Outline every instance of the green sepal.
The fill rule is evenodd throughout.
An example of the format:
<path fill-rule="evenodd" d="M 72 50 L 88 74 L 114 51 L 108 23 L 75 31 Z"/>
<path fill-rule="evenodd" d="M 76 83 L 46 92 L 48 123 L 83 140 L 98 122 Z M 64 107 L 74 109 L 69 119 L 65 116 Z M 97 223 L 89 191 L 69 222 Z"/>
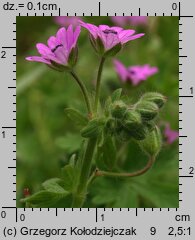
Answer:
<path fill-rule="evenodd" d="M 69 68 L 73 68 L 76 64 L 78 59 L 78 47 L 76 46 L 73 48 L 72 49 L 69 55 L 68 60 L 68 65 L 71 67 Z"/>
<path fill-rule="evenodd" d="M 117 44 L 113 47 L 105 52 L 103 56 L 103 57 L 107 58 L 108 57 L 112 57 L 116 55 L 122 48 L 122 44 L 120 43 Z"/>
<path fill-rule="evenodd" d="M 95 118 L 88 122 L 87 126 L 82 129 L 81 132 L 81 136 L 85 138 L 94 138 L 98 136 L 102 131 L 105 123 L 105 120 L 102 118 Z"/>
<path fill-rule="evenodd" d="M 67 116 L 68 117 L 77 124 L 83 126 L 87 125 L 88 121 L 87 117 L 86 117 L 77 110 L 71 108 L 67 108 L 64 110 Z"/>
<path fill-rule="evenodd" d="M 118 88 L 120 89 L 117 89 L 113 92 L 111 96 L 112 102 L 120 100 L 122 92 L 122 88 Z"/>

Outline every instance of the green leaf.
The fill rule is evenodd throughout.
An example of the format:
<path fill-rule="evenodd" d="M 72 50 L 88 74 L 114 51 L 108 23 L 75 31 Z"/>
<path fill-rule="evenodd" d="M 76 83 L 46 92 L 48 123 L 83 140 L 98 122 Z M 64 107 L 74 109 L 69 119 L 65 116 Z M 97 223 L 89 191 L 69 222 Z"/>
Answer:
<path fill-rule="evenodd" d="M 101 169 L 102 170 L 110 170 L 114 169 L 116 161 L 116 147 L 113 140 L 111 136 L 106 136 L 104 139 L 103 144 L 99 146 L 97 150 L 96 161 L 97 167 Z"/>
<path fill-rule="evenodd" d="M 88 121 L 87 117 L 86 117 L 77 110 L 70 108 L 66 108 L 65 110 L 66 116 L 72 120 L 72 121 L 81 126 L 85 126 L 88 122 Z"/>
<path fill-rule="evenodd" d="M 63 186 L 65 189 L 71 192 L 75 191 L 74 190 L 75 185 L 76 186 L 78 173 L 77 169 L 75 169 L 72 165 L 68 164 L 70 165 L 67 165 L 63 168 L 62 169 Z"/>
<path fill-rule="evenodd" d="M 62 179 L 57 178 L 54 178 L 50 179 L 46 181 L 43 184 L 42 182 L 42 186 L 43 186 L 45 190 L 56 193 L 60 193 L 64 191 L 64 188 L 61 186 L 63 183 Z"/>
<path fill-rule="evenodd" d="M 51 207 L 56 204 L 61 200 L 66 198 L 69 194 L 69 192 L 68 192 L 63 189 L 62 191 L 54 192 L 49 191 L 45 190 L 38 192 L 31 196 L 22 200 L 22 202 L 30 204 L 33 207 L 37 207 L 42 208 Z"/>
<path fill-rule="evenodd" d="M 122 92 L 122 88 L 118 88 L 120 89 L 115 90 L 112 94 L 111 96 L 112 102 L 120 100 L 120 99 Z"/>
<path fill-rule="evenodd" d="M 145 178 L 136 179 L 136 181 L 133 185 L 134 190 L 144 199 L 148 200 L 152 203 L 154 207 L 163 208 L 175 208 L 179 207 L 179 190 L 177 185 L 173 183 L 155 180 L 148 180 Z"/>
<path fill-rule="evenodd" d="M 134 190 L 131 185 L 131 182 L 130 182 L 123 180 L 114 179 L 106 178 L 97 178 L 91 187 L 91 191 L 93 195 L 93 196 L 92 200 L 95 205 L 108 207 L 123 208 L 121 207 L 127 208 L 131 208 L 138 207 L 138 195 Z"/>

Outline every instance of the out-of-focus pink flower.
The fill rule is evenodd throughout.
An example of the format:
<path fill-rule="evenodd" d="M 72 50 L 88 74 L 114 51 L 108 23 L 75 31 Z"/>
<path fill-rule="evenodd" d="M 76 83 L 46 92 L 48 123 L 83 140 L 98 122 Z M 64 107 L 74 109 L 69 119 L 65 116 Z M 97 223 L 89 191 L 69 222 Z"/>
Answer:
<path fill-rule="evenodd" d="M 134 26 L 139 25 L 146 25 L 147 24 L 147 20 L 148 20 L 146 16 L 133 16 L 129 17 L 129 20 L 131 25 L 136 25 Z"/>
<path fill-rule="evenodd" d="M 168 144 L 172 144 L 173 142 L 179 138 L 179 132 L 171 129 L 170 126 L 170 125 L 171 124 L 167 123 L 164 131 L 164 135 L 166 139 L 166 141 Z"/>
<path fill-rule="evenodd" d="M 73 25 L 73 27 L 75 27 L 79 25 L 79 22 L 77 22 L 81 19 L 80 17 L 76 17 L 75 15 L 75 17 L 63 16 L 56 16 L 55 15 L 54 20 L 58 25 L 68 27 L 69 25 Z"/>
<path fill-rule="evenodd" d="M 113 16 L 112 18 L 111 16 L 112 21 L 116 24 L 120 26 L 133 25 L 135 26 L 140 25 L 146 25 L 148 20 L 146 16 Z"/>
<path fill-rule="evenodd" d="M 77 42 L 80 32 L 80 26 L 75 27 L 77 28 L 73 32 L 73 27 L 71 24 L 67 29 L 65 28 L 60 28 L 57 33 L 56 36 L 51 36 L 48 40 L 47 42 L 48 46 L 42 43 L 35 44 L 38 51 L 41 56 L 30 56 L 25 59 L 29 61 L 41 62 L 46 64 L 50 67 L 56 70 L 60 71 L 64 71 L 69 66 L 70 60 L 72 64 L 73 59 L 69 58 L 71 54 L 71 58 L 77 53 Z"/>
<path fill-rule="evenodd" d="M 147 64 L 142 66 L 139 65 L 135 66 L 131 66 L 127 68 L 119 61 L 118 60 L 114 60 L 114 63 L 115 69 L 117 73 L 123 82 L 130 81 L 133 85 L 137 85 L 141 82 L 147 80 L 148 78 L 149 77 L 157 73 L 158 72 L 158 68 L 156 67 L 151 67 L 151 66 Z"/>
<path fill-rule="evenodd" d="M 106 25 L 100 25 L 98 26 L 80 21 L 80 25 L 88 30 L 90 34 L 92 44 L 96 51 L 104 53 L 118 46 L 119 46 L 119 51 L 124 44 L 132 40 L 134 40 L 143 36 L 144 35 L 143 33 L 137 34 L 135 34 L 135 30 L 130 29 L 126 30 L 120 27 L 110 27 Z"/>

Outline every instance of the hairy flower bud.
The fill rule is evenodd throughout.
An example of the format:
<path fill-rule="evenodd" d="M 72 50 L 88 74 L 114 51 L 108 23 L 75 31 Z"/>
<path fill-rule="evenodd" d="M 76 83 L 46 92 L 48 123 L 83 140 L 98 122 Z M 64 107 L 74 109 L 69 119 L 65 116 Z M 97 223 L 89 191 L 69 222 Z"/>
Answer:
<path fill-rule="evenodd" d="M 131 132 L 132 130 L 133 132 L 137 129 L 142 128 L 142 126 L 141 115 L 137 112 L 135 110 L 131 110 L 131 111 L 126 112 L 124 119 L 122 125 L 123 123 L 123 125 L 127 130 Z"/>
<path fill-rule="evenodd" d="M 127 106 L 124 102 L 119 100 L 120 101 L 115 101 L 112 105 L 111 115 L 115 118 L 120 119 L 122 119 L 125 115 L 127 111 Z"/>
<path fill-rule="evenodd" d="M 164 105 L 167 99 L 166 98 L 166 97 L 159 93 L 155 92 L 147 92 L 149 93 L 145 93 L 142 97 L 141 99 L 144 101 L 148 101 L 153 102 L 160 108 Z"/>
<path fill-rule="evenodd" d="M 103 129 L 104 123 L 105 123 L 104 119 L 96 118 L 97 119 L 92 119 L 92 120 L 88 122 L 87 126 L 85 127 L 81 130 L 81 136 L 85 138 L 92 138 L 96 137 L 100 134 Z"/>
<path fill-rule="evenodd" d="M 142 101 L 142 98 L 141 101 L 139 101 L 136 105 L 135 110 L 136 108 L 136 111 L 140 113 L 143 121 L 149 121 L 153 119 L 157 116 L 159 109 L 156 103 L 148 101 Z"/>
<path fill-rule="evenodd" d="M 148 133 L 146 138 L 138 143 L 140 144 L 140 145 L 144 152 L 145 152 L 150 156 L 155 157 L 159 152 L 161 148 L 162 144 L 162 139 L 160 131 L 158 127 L 156 125 L 153 131 L 152 131 Z"/>

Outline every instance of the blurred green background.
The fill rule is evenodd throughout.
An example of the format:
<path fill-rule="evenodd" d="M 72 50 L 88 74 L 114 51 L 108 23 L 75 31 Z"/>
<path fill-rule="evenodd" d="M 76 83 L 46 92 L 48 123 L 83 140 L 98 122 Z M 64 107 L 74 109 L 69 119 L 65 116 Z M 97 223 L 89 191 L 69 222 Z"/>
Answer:
<path fill-rule="evenodd" d="M 82 140 L 79 134 L 79 129 L 64 115 L 64 107 L 74 107 L 85 113 L 85 105 L 80 91 L 75 82 L 68 74 L 57 72 L 40 63 L 30 63 L 25 60 L 25 56 L 38 55 L 35 46 L 37 42 L 45 43 L 50 36 L 55 34 L 59 27 L 54 21 L 52 17 L 17 17 L 17 207 L 25 207 L 19 201 L 23 196 L 23 188 L 29 187 L 31 194 L 41 189 L 41 183 L 50 178 L 59 176 L 61 167 L 68 163 L 69 156 L 78 151 Z M 157 91 L 168 97 L 168 101 L 159 118 L 158 123 L 162 130 L 165 122 L 169 122 L 173 129 L 178 130 L 178 27 L 178 17 L 149 17 L 147 26 L 130 26 L 140 32 L 145 32 L 145 37 L 131 42 L 118 54 L 117 59 L 121 60 L 126 66 L 148 64 L 159 67 L 159 73 L 135 87 L 129 83 L 123 84 L 118 77 L 114 69 L 112 60 L 106 61 L 102 80 L 101 95 L 104 100 L 117 88 L 122 87 L 125 93 L 132 102 L 137 101 L 141 94 L 150 91 Z M 97 178 L 91 186 L 86 204 L 86 207 L 178 207 L 178 140 L 170 145 L 164 144 L 162 149 L 152 170 L 140 177 L 124 180 L 104 178 Z M 89 92 L 93 93 L 98 63 L 98 58 L 90 44 L 86 30 L 82 29 L 79 39 L 79 58 L 76 70 L 87 85 Z M 145 163 L 146 158 L 139 148 L 135 143 L 130 142 L 126 144 L 118 144 L 118 164 L 125 171 L 131 171 L 141 168 Z M 92 23 L 114 25 L 109 17 L 84 17 L 84 21 Z"/>

